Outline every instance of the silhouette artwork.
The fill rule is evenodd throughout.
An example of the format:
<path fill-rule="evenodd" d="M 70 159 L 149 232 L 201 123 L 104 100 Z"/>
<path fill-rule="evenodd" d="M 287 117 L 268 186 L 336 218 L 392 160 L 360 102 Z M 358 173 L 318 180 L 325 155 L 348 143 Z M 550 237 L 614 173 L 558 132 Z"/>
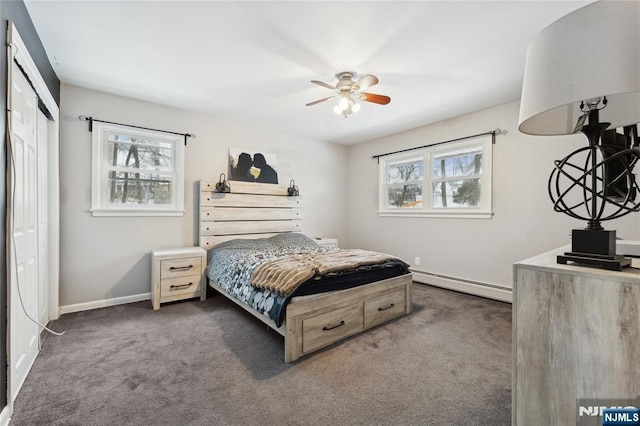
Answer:
<path fill-rule="evenodd" d="M 278 184 L 278 175 L 275 168 L 276 164 L 276 156 L 272 154 L 245 150 L 229 149 L 229 175 L 232 180 L 239 181 Z"/>
<path fill-rule="evenodd" d="M 254 167 L 258 168 L 260 171 L 256 178 L 256 182 L 277 184 L 278 180 L 277 173 L 274 168 L 267 164 L 267 162 L 263 154 L 259 153 L 255 153 L 253 157 L 253 161 Z"/>
<path fill-rule="evenodd" d="M 231 176 L 231 180 L 242 181 L 254 181 L 254 179 L 250 172 L 253 162 L 251 155 L 244 152 L 239 154 L 237 163 L 234 168 L 230 163 L 231 170 L 229 174 Z"/>

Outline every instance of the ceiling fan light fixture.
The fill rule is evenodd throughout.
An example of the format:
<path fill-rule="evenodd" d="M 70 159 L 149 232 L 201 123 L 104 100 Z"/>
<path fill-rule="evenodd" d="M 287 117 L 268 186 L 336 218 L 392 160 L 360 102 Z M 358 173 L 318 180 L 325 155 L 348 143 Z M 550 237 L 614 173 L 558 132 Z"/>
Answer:
<path fill-rule="evenodd" d="M 342 96 L 341 96 L 338 102 L 338 105 L 339 109 L 343 111 L 348 109 L 350 105 L 352 102 L 349 95 L 344 95 Z"/>
<path fill-rule="evenodd" d="M 346 118 L 352 114 L 358 112 L 361 108 L 358 100 L 384 105 L 388 104 L 391 100 L 388 96 L 371 93 L 363 92 L 362 91 L 378 83 L 378 78 L 372 75 L 366 75 L 355 82 L 356 74 L 353 72 L 343 72 L 335 75 L 339 80 L 335 86 L 315 80 L 310 81 L 313 83 L 332 90 L 337 93 L 332 96 L 327 97 L 306 104 L 306 106 L 310 106 L 318 104 L 333 98 L 338 98 L 337 104 L 333 108 L 333 112 Z"/>
<path fill-rule="evenodd" d="M 336 106 L 334 106 L 333 111 L 338 115 L 342 115 L 345 119 L 350 115 L 359 111 L 361 107 L 350 93 L 344 92 L 340 97 Z"/>

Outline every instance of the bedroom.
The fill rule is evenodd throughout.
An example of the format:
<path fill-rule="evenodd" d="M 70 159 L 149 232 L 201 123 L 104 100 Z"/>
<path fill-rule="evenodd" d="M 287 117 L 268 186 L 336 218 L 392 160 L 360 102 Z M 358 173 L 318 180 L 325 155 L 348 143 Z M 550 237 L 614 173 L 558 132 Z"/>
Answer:
<path fill-rule="evenodd" d="M 117 86 L 96 91 L 70 79 L 60 83 L 60 309 L 63 314 L 149 299 L 151 252 L 155 248 L 197 245 L 197 180 L 216 177 L 227 169 L 229 148 L 260 149 L 277 154 L 278 172 L 285 183 L 294 178 L 304 199 L 304 233 L 311 236 L 336 238 L 341 246 L 390 252 L 409 262 L 414 270 L 451 278 L 456 284 L 472 286 L 466 290 L 510 296 L 513 263 L 565 244 L 576 220 L 553 212 L 545 184 L 553 161 L 584 144 L 581 136 L 543 138 L 524 135 L 517 130 L 519 107 L 519 80 L 509 83 L 503 98 L 490 106 L 482 103 L 488 93 L 455 93 L 465 101 L 464 111 L 418 125 L 419 113 L 396 120 L 405 127 L 380 137 L 365 125 L 393 113 L 402 102 L 401 95 L 393 96 L 406 82 L 419 87 L 418 79 L 402 60 L 385 75 L 377 69 L 393 58 L 384 55 L 375 59 L 375 45 L 369 46 L 352 62 L 329 64 L 338 67 L 356 66 L 358 72 L 378 74 L 381 80 L 375 91 L 390 95 L 393 100 L 388 106 L 365 105 L 358 115 L 345 119 L 335 116 L 326 105 L 303 109 L 305 103 L 322 97 L 326 92 L 308 82 L 313 79 L 328 81 L 341 69 L 331 69 L 302 45 L 283 38 L 282 28 L 273 28 L 279 9 L 266 13 L 265 28 L 256 31 L 270 54 L 237 61 L 237 71 L 254 78 L 247 87 L 235 88 L 235 76 L 228 72 L 215 78 L 229 85 L 217 89 L 219 99 L 208 114 L 162 104 L 153 91 L 125 92 Z M 185 148 L 185 215 L 181 217 L 127 218 L 92 217 L 91 213 L 91 135 L 79 115 L 155 128 L 196 133 Z M 395 218 L 378 216 L 378 166 L 371 156 L 390 151 L 458 138 L 499 128 L 508 132 L 497 137 L 493 150 L 492 219 Z M 279 109 L 283 101 L 299 104 L 301 115 L 316 117 L 320 127 L 343 130 L 348 137 L 354 137 L 348 126 L 356 126 L 363 139 L 356 143 L 330 143 L 331 137 L 310 137 L 268 126 L 258 117 Z M 640 239 L 637 216 L 629 216 L 614 223 L 621 238 Z M 543 27 L 586 2 L 570 2 L 551 11 L 544 22 L 528 29 L 531 37 Z M 245 110 L 232 97 L 251 89 L 265 89 L 269 95 Z M 285 79 L 287 67 L 298 70 L 296 91 L 276 97 Z M 272 59 L 281 72 L 271 81 L 261 81 L 260 63 Z M 391 24 L 375 41 L 382 46 L 397 33 L 410 38 Z M 147 58 L 151 66 L 161 67 L 175 52 L 174 44 L 163 55 Z M 279 52 L 290 51 L 307 67 L 299 71 L 288 57 L 277 60 Z M 187 82 L 177 75 L 167 82 L 178 92 Z M 94 48 L 108 55 L 111 45 L 97 44 Z M 500 56 L 473 59 L 500 64 Z M 245 114 L 244 120 L 232 116 L 232 107 Z M 45 45 L 44 28 L 33 18 Z M 422 51 L 416 42 L 406 48 L 411 52 Z M 91 27 L 91 22 L 77 18 L 76 24 Z M 216 70 L 215 54 L 206 65 Z M 329 19 L 331 13 L 318 11 L 316 15 Z M 180 61 L 183 68 L 191 67 L 187 59 Z M 225 54 L 223 42 L 214 45 Z M 61 8 L 59 13 L 72 14 L 72 10 Z M 146 38 L 133 30 L 131 37 Z M 519 51 L 522 68 L 525 51 Z M 341 55 L 341 45 L 332 43 Z M 513 36 L 526 38 L 524 31 Z M 440 102 L 432 108 L 443 108 Z M 225 102 L 233 106 L 225 110 Z"/>

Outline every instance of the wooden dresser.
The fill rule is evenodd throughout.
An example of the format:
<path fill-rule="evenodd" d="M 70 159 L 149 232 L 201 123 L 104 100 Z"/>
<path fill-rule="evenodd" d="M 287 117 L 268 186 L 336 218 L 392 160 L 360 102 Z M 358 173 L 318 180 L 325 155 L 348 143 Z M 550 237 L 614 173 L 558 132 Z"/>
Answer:
<path fill-rule="evenodd" d="M 564 247 L 514 264 L 513 349 L 512 424 L 520 426 L 585 424 L 578 414 L 582 400 L 603 400 L 610 404 L 617 400 L 628 400 L 640 397 L 640 270 L 627 268 L 619 272 L 579 266 L 557 264 L 556 256 L 569 250 Z"/>

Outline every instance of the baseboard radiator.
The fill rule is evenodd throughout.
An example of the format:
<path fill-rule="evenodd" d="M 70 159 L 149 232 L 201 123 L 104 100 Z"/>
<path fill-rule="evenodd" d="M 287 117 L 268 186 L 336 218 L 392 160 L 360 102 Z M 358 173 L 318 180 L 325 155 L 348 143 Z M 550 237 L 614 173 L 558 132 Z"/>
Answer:
<path fill-rule="evenodd" d="M 412 269 L 413 277 L 413 281 L 434 286 L 471 294 L 496 300 L 504 302 L 512 303 L 512 289 L 505 287 L 464 279 Z"/>

